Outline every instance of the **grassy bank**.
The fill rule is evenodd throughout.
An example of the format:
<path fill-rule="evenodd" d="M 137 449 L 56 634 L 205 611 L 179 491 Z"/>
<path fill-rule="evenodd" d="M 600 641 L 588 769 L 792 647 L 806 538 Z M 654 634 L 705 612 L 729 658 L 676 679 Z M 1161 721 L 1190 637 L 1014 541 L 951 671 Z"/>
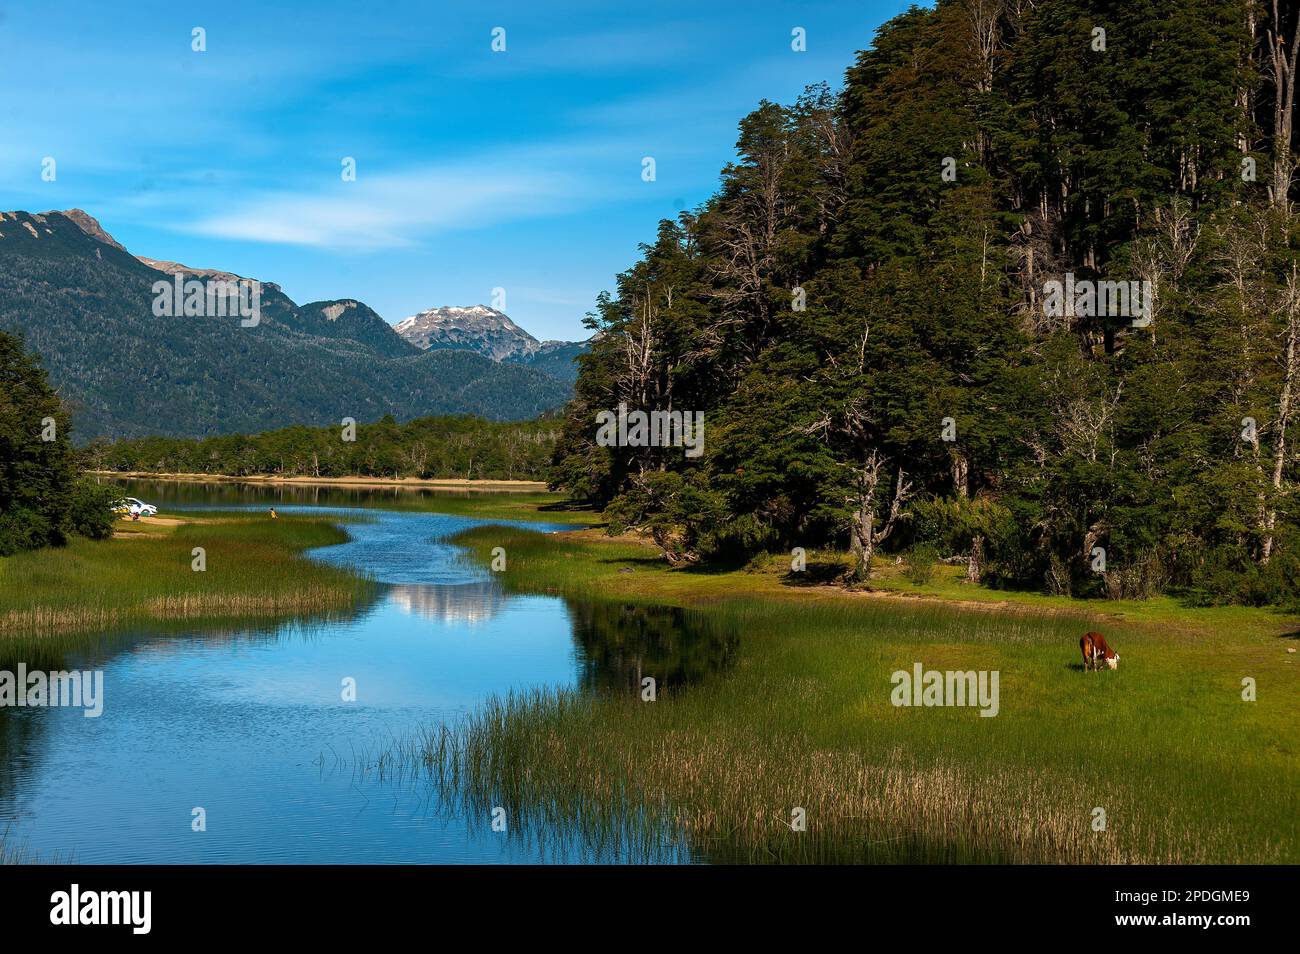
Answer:
<path fill-rule="evenodd" d="M 119 482 L 125 492 L 152 501 L 164 497 L 175 503 L 230 505 L 256 503 L 269 507 L 298 503 L 329 506 L 384 509 L 412 512 L 436 512 L 482 519 L 557 523 L 578 526 L 596 523 L 599 518 L 590 508 L 574 505 L 565 495 L 546 491 L 544 485 L 482 481 L 441 484 L 405 481 L 378 484 L 361 481 L 251 480 L 239 478 L 189 475 L 143 476 L 115 474 L 98 476 Z"/>
<path fill-rule="evenodd" d="M 563 494 L 547 492 L 498 492 L 489 493 L 455 494 L 435 494 L 422 498 L 423 510 L 487 520 L 503 520 L 558 523 L 576 526 L 586 526 L 594 523 L 600 518 L 589 508 L 572 505 Z"/>
<path fill-rule="evenodd" d="M 430 479 L 408 477 L 392 478 L 373 476 L 322 477 L 314 476 L 281 476 L 262 474 L 253 474 L 241 476 L 215 473 L 188 472 L 88 470 L 87 475 L 112 479 L 132 479 L 155 480 L 195 483 L 238 483 L 267 486 L 282 485 L 310 487 L 314 486 L 399 488 L 416 489 L 422 488 L 511 492 L 544 492 L 547 485 L 545 481 L 524 479 L 517 480 L 452 478 Z"/>
<path fill-rule="evenodd" d="M 120 523 L 116 537 L 101 542 L 75 538 L 66 547 L 44 549 L 0 559 L 0 647 L 7 652 L 24 643 L 45 647 L 121 626 L 148 622 L 201 619 L 214 621 L 288 616 L 299 613 L 341 610 L 351 606 L 368 592 L 371 584 L 347 572 L 308 560 L 302 551 L 347 540 L 347 532 L 320 518 L 284 516 L 273 522 L 263 515 L 209 513 L 204 515 Z M 193 569 L 194 547 L 205 550 L 206 570 L 199 572 Z"/>
<path fill-rule="evenodd" d="M 651 854 L 677 849 L 679 836 L 700 856 L 717 860 L 1003 861 L 1037 862 L 1300 862 L 1300 680 L 1285 620 L 1257 610 L 1201 611 L 1169 606 L 1122 608 L 1129 618 L 1101 618 L 1045 598 L 989 607 L 980 612 L 923 599 L 885 599 L 788 584 L 781 569 L 721 572 L 669 570 L 643 546 L 581 535 L 548 536 L 487 526 L 458 537 L 481 560 L 497 545 L 509 554 L 505 582 L 514 589 L 697 606 L 739 634 L 739 654 L 725 676 L 643 702 L 633 693 L 586 698 L 560 693 L 499 701 L 460 727 L 431 736 L 412 752 L 467 801 L 510 806 L 517 823 L 540 832 L 572 826 L 600 845 L 626 840 Z M 891 705 L 891 674 L 919 662 L 928 670 L 998 670 L 1001 708 L 993 719 L 973 708 L 910 708 Z M 1076 643 L 1085 628 L 1101 628 L 1124 657 L 1119 672 L 1082 673 Z M 1242 678 L 1257 681 L 1258 702 L 1242 701 Z M 806 811 L 807 832 L 789 828 L 794 808 Z"/>
<path fill-rule="evenodd" d="M 563 546 L 554 546 L 546 536 L 490 526 L 462 534 L 457 540 L 480 554 L 488 554 L 493 546 L 505 546 L 511 555 L 506 581 L 519 590 L 656 602 L 673 605 L 704 605 L 741 596 L 836 604 L 878 600 L 942 604 L 967 610 L 997 613 L 1063 614 L 1088 625 L 1123 624 L 1144 627 L 1155 633 L 1172 630 L 1213 639 L 1224 631 L 1270 637 L 1300 630 L 1300 618 L 1267 608 L 1235 606 L 1189 607 L 1170 595 L 1146 600 L 1087 600 L 1028 591 L 997 590 L 964 582 L 964 567 L 935 566 L 932 580 L 919 586 L 906 578 L 902 566 L 879 560 L 869 588 L 850 589 L 826 582 L 849 565 L 846 553 L 809 553 L 806 573 L 792 573 L 788 559 L 777 555 L 758 560 L 743 568 L 669 567 L 657 547 L 631 535 L 612 539 L 596 528 L 563 534 Z M 491 512 L 476 513 L 470 507 L 465 514 L 497 519 Z"/>

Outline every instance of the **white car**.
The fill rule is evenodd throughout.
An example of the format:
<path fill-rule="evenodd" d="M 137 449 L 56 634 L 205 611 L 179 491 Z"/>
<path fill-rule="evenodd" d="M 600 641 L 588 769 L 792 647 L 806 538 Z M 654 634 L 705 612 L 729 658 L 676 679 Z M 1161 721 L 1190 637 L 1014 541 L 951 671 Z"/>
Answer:
<path fill-rule="evenodd" d="M 145 503 L 136 498 L 130 497 L 125 497 L 121 502 L 116 509 L 118 513 L 123 513 L 135 516 L 156 516 L 159 512 L 156 506 Z"/>

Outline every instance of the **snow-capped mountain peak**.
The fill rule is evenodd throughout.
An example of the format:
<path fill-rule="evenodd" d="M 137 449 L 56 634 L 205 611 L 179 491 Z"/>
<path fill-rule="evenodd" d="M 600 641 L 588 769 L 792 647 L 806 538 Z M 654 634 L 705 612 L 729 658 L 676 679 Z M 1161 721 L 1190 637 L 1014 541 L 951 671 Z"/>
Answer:
<path fill-rule="evenodd" d="M 429 309 L 407 318 L 397 324 L 395 329 L 399 335 L 423 350 L 442 349 L 471 350 L 497 361 L 513 358 L 528 358 L 542 346 L 540 342 L 513 322 L 506 314 L 484 305 L 448 306 Z"/>

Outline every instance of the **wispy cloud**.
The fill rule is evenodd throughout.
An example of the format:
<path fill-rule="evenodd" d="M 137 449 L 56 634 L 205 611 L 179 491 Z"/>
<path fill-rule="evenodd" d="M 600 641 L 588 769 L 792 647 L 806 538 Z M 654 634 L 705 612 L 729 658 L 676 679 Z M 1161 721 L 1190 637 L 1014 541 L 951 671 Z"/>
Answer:
<path fill-rule="evenodd" d="M 435 166 L 381 174 L 368 174 L 362 166 L 355 182 L 342 181 L 311 191 L 272 191 L 241 198 L 233 209 L 213 211 L 181 226 L 177 230 L 218 238 L 342 249 L 380 249 L 410 246 L 431 235 L 452 230 L 481 227 L 528 216 L 544 214 L 577 201 L 583 190 L 569 173 L 529 169 L 525 166 L 501 166 L 491 169 L 484 165 Z"/>
<path fill-rule="evenodd" d="M 482 301 L 487 289 L 507 286 L 529 329 L 550 338 L 576 335 L 576 316 L 632 261 L 660 218 L 699 201 L 716 187 L 718 169 L 733 156 L 737 121 L 764 97 L 788 102 L 807 81 L 838 79 L 876 23 L 903 10 L 910 0 L 758 2 L 733 10 L 688 0 L 660 0 L 651 6 L 572 0 L 560 5 L 501 0 L 492 4 L 387 0 L 382 13 L 344 0 L 280 0 L 271 13 L 260 0 L 233 0 L 172 16 L 158 2 L 112 6 L 87 0 L 56 0 L 61 12 L 1 0 L 0 47 L 15 54 L 0 60 L 5 135 L 0 143 L 0 190 L 9 209 L 85 208 L 128 247 L 145 254 L 268 277 L 310 298 L 358 296 L 385 314 L 402 315 L 445 301 Z M 339 162 L 344 155 L 358 158 L 358 181 L 341 182 Z M 508 30 L 508 52 L 491 52 L 491 29 L 499 24 Z M 808 52 L 790 50 L 790 31 L 796 25 L 807 28 Z M 57 182 L 40 177 L 45 155 L 58 159 Z M 61 20 L 75 21 L 84 42 L 69 45 Z M 207 29 L 207 51 L 192 50 L 191 29 Z M 657 179 L 642 180 L 642 159 L 656 159 Z"/>

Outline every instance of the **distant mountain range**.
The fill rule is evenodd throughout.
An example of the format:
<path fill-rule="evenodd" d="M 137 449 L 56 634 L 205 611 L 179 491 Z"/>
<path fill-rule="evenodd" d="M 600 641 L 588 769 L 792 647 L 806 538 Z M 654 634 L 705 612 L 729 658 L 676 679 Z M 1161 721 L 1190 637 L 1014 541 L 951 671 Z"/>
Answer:
<path fill-rule="evenodd" d="M 586 343 L 538 342 L 503 314 L 485 307 L 432 309 L 401 323 L 401 334 L 363 303 L 350 298 L 296 305 L 274 283 L 261 282 L 260 318 L 255 327 L 242 327 L 237 317 L 157 317 L 154 311 L 155 283 L 180 278 L 213 282 L 241 280 L 231 273 L 132 256 L 87 213 L 76 209 L 65 212 L 0 212 L 0 329 L 21 332 L 71 409 L 78 443 L 97 436 L 134 437 L 152 434 L 190 437 L 265 430 L 295 424 L 326 425 L 347 417 L 369 422 L 389 414 L 401 420 L 433 414 L 473 413 L 495 419 L 526 419 L 565 404 L 577 374 L 573 360 Z"/>
<path fill-rule="evenodd" d="M 502 312 L 484 305 L 446 306 L 429 309 L 397 323 L 394 330 L 405 340 L 422 350 L 453 349 L 469 350 L 494 360 L 528 365 L 573 384 L 577 376 L 576 356 L 587 349 L 589 343 L 551 340 L 540 342 Z"/>

